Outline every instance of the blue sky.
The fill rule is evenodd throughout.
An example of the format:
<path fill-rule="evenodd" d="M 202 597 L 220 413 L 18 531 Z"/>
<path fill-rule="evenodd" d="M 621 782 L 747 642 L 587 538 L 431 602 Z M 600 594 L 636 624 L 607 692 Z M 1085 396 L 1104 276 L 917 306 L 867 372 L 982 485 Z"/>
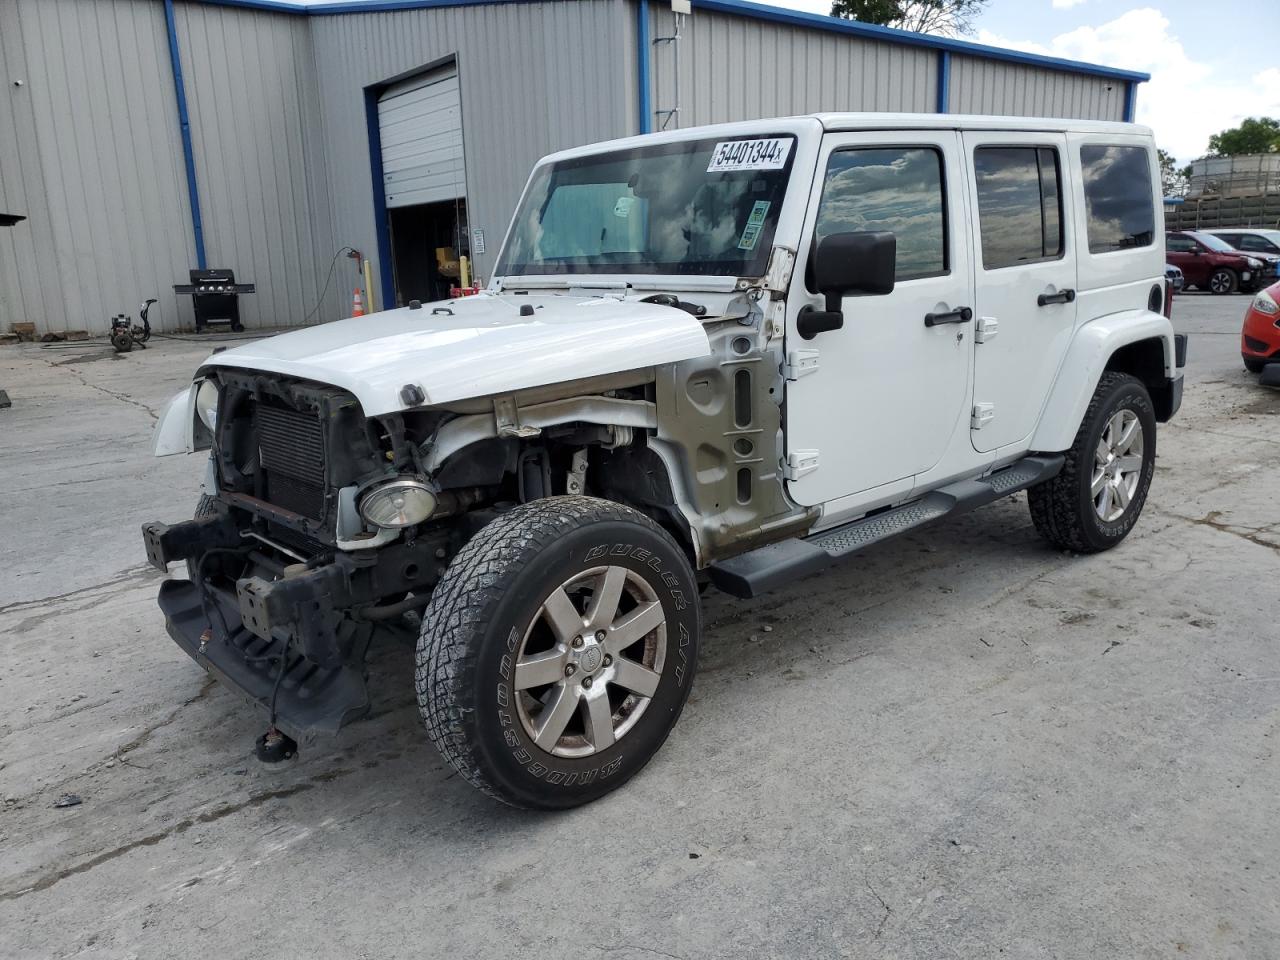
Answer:
<path fill-rule="evenodd" d="M 1153 79 L 1139 87 L 1137 121 L 1152 126 L 1160 145 L 1184 162 L 1204 153 L 1209 136 L 1251 115 L 1280 116 L 1280 60 L 1275 44 L 1280 37 L 1280 1 L 1260 0 L 1248 3 L 1211 0 L 992 0 L 977 22 L 977 41 L 1151 73 Z M 830 10 L 830 0 L 762 0 L 775 5 L 825 14 Z"/>

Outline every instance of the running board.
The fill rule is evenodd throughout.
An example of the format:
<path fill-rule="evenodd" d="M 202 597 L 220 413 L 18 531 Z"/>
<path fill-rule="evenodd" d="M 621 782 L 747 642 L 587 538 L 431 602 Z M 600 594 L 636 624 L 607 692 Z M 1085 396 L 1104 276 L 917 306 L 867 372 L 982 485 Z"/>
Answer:
<path fill-rule="evenodd" d="M 980 479 L 960 481 L 933 491 L 919 499 L 803 538 L 795 538 L 768 545 L 711 565 L 707 572 L 713 584 L 730 595 L 742 598 L 754 597 L 777 588 L 793 580 L 819 571 L 845 556 L 945 516 L 958 515 L 1053 478 L 1062 469 L 1064 457 L 1061 453 L 1026 457 L 1010 466 Z"/>

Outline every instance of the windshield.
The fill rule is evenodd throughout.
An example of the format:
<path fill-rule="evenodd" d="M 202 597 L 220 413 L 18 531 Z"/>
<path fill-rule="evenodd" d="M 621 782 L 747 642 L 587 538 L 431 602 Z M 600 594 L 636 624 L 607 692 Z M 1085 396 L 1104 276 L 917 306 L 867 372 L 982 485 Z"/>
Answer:
<path fill-rule="evenodd" d="M 1216 252 L 1231 253 L 1239 252 L 1229 244 L 1216 236 L 1211 234 L 1198 233 L 1194 235 L 1203 245 Z"/>
<path fill-rule="evenodd" d="M 538 168 L 517 214 L 512 233 L 498 264 L 498 275 L 581 273 L 632 274 L 685 274 L 750 277 L 764 274 L 794 155 L 794 136 L 672 142 L 563 161 Z"/>

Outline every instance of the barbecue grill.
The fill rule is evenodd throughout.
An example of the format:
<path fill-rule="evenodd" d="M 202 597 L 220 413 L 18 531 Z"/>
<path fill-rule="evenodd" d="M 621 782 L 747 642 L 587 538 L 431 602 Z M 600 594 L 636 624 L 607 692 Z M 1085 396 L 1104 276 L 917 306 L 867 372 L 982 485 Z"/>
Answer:
<path fill-rule="evenodd" d="M 174 285 L 174 292 L 181 295 L 190 294 L 193 298 L 196 329 L 200 333 L 207 325 L 228 323 L 232 331 L 239 332 L 243 330 L 240 320 L 238 295 L 256 293 L 254 283 L 236 283 L 233 270 L 227 269 L 189 270 L 190 283 Z"/>

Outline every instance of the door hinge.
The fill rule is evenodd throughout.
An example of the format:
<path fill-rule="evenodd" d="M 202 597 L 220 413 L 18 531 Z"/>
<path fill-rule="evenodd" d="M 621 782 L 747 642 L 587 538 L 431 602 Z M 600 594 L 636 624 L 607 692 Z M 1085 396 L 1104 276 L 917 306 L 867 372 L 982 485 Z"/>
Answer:
<path fill-rule="evenodd" d="M 802 377 L 815 372 L 819 369 L 819 351 L 815 349 L 801 349 L 788 353 L 783 372 L 786 380 L 797 380 Z"/>
<path fill-rule="evenodd" d="M 796 451 L 789 454 L 782 471 L 785 479 L 792 481 L 796 480 L 817 469 L 819 465 L 819 451 L 814 449 Z"/>
<path fill-rule="evenodd" d="M 994 418 L 994 410 L 995 408 L 993 403 L 977 403 L 973 406 L 971 418 L 971 427 L 974 431 L 980 429 Z"/>
<path fill-rule="evenodd" d="M 980 317 L 975 326 L 975 342 L 980 343 L 988 342 L 997 336 L 999 324 L 997 318 L 991 317 Z"/>

